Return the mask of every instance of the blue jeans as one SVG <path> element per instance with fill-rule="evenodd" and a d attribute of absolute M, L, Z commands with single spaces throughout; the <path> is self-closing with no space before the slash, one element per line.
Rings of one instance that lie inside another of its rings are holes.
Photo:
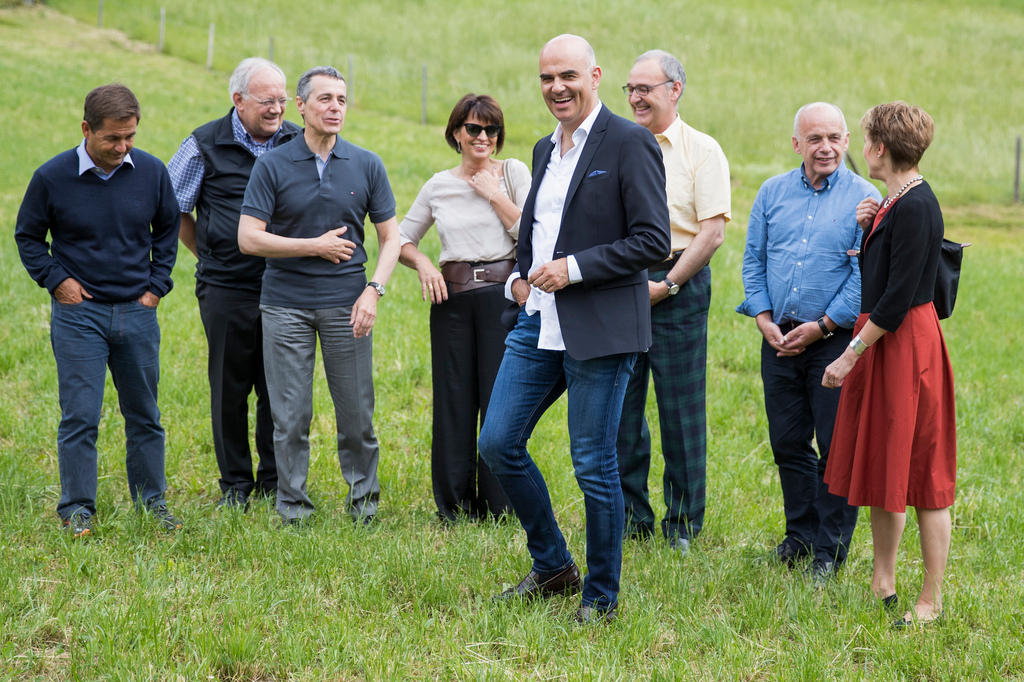
<path fill-rule="evenodd" d="M 106 370 L 109 366 L 125 422 L 127 478 L 132 500 L 149 508 L 162 503 L 166 485 L 164 468 L 165 438 L 157 402 L 160 332 L 155 308 L 149 308 L 136 301 L 110 304 L 85 300 L 79 304 L 62 304 L 53 299 L 51 307 L 51 342 L 55 358 L 59 385 L 59 397 L 62 414 L 57 437 L 61 493 L 56 512 L 65 519 L 76 513 L 94 514 L 98 480 L 96 443 L 104 391 Z"/>
<path fill-rule="evenodd" d="M 564 352 L 537 349 L 540 315 L 529 316 L 521 310 L 516 327 L 509 334 L 479 440 L 479 452 L 499 480 L 527 535 L 527 546 L 533 560 L 533 570 L 544 575 L 560 571 L 574 563 L 555 518 L 545 481 L 525 446 L 540 416 L 564 391 L 568 391 L 568 423 L 571 457 L 577 481 L 583 493 L 585 502 L 588 573 L 583 584 L 582 605 L 605 609 L 617 604 L 621 568 L 624 510 L 615 445 L 624 394 L 637 354 L 624 354 L 579 361 Z"/>

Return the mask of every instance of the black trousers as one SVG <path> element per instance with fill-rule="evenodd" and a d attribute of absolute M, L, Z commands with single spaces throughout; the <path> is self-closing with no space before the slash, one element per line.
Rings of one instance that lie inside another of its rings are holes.
<path fill-rule="evenodd" d="M 846 499 L 829 493 L 823 480 L 839 401 L 840 390 L 822 387 L 821 382 L 825 368 L 844 351 L 851 338 L 851 330 L 838 329 L 831 339 L 816 341 L 797 356 L 780 358 L 766 341 L 762 341 L 761 368 L 770 441 L 782 488 L 786 522 L 786 537 L 794 538 L 812 550 L 816 558 L 841 564 L 845 560 L 857 520 L 857 508 L 847 504 Z M 818 448 L 816 453 L 811 440 L 816 437 Z"/>
<path fill-rule="evenodd" d="M 501 314 L 507 304 L 502 285 L 498 284 L 450 295 L 447 301 L 431 306 L 430 321 L 433 397 L 432 479 L 434 496 L 439 516 L 447 521 L 462 517 L 477 518 L 508 513 L 511 508 L 505 493 L 477 451 L 478 428 L 483 423 L 495 378 L 503 356 L 506 331 L 500 320 Z"/>
<path fill-rule="evenodd" d="M 278 487 L 273 442 L 273 424 L 263 365 L 262 330 L 259 302 L 260 292 L 226 288 L 199 281 L 196 292 L 209 350 L 208 371 L 211 394 L 211 416 L 214 447 L 220 474 L 219 482 L 222 492 L 236 490 L 246 497 L 255 490 L 261 493 L 274 493 Z M 259 456 L 259 463 L 254 479 L 249 440 L 248 397 L 254 389 L 256 393 L 255 445 Z"/>

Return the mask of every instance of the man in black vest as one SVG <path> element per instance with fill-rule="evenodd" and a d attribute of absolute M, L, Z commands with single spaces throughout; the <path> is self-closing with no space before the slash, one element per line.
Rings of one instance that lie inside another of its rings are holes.
<path fill-rule="evenodd" d="M 221 506 L 246 508 L 251 493 L 274 495 L 277 485 L 272 419 L 263 366 L 261 321 L 259 305 L 264 259 L 242 254 L 238 249 L 237 234 L 242 201 L 255 158 L 298 135 L 301 128 L 283 119 L 287 101 L 285 75 L 277 65 L 261 57 L 242 60 L 231 76 L 229 88 L 234 106 L 227 115 L 197 128 L 186 138 L 168 166 L 181 214 L 180 241 L 197 257 L 196 294 L 209 348 L 208 370 L 211 392 L 211 412 L 214 447 L 220 472 Z M 255 441 L 260 460 L 254 480 L 248 433 L 248 396 L 254 388 L 257 396 Z"/>

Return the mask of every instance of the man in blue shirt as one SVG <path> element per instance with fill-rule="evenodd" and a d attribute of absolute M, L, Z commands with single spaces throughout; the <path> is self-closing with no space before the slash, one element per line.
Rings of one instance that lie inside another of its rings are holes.
<path fill-rule="evenodd" d="M 61 413 L 57 439 L 61 494 L 57 509 L 64 527 L 76 537 L 89 536 L 96 509 L 98 458 L 96 444 L 107 366 L 112 374 L 125 422 L 127 479 L 134 503 L 151 511 L 163 527 L 172 531 L 182 526 L 168 511 L 165 501 L 165 438 L 157 402 L 160 332 L 155 308 L 172 287 L 171 272 L 176 256 L 178 210 L 167 172 L 161 160 L 133 147 L 140 111 L 137 99 L 126 86 L 113 84 L 94 89 L 85 97 L 82 144 L 60 154 L 41 166 L 32 177 L 18 214 L 15 236 L 22 262 L 34 280 L 51 293 L 51 343 L 56 362 Z"/>
<path fill-rule="evenodd" d="M 243 254 L 238 249 L 238 220 L 245 190 L 255 159 L 300 133 L 298 126 L 283 120 L 287 101 L 285 75 L 278 66 L 263 58 L 246 58 L 234 70 L 229 84 L 233 105 L 227 115 L 198 127 L 186 138 L 168 165 L 181 213 L 180 241 L 196 256 L 196 296 L 207 339 L 213 445 L 220 474 L 221 506 L 247 507 L 250 494 L 274 495 L 278 487 L 273 442 L 273 424 L 264 370 L 259 299 L 265 259 Z M 260 459 L 254 479 L 249 440 L 248 397 L 254 390 L 256 395 L 255 445 Z"/>
<path fill-rule="evenodd" d="M 331 67 L 315 67 L 299 78 L 296 103 L 305 123 L 303 134 L 257 159 L 244 195 L 238 229 L 240 252 L 267 258 L 261 295 L 265 366 L 274 422 L 274 441 L 278 472 L 277 510 L 287 524 L 301 523 L 315 508 L 305 489 L 309 458 L 309 431 L 312 415 L 312 380 L 316 340 L 320 339 L 326 376 L 335 409 L 338 455 L 343 475 L 350 487 L 345 504 L 355 520 L 370 521 L 376 512 L 379 495 L 377 469 L 379 448 L 372 424 L 374 400 L 370 334 L 376 317 L 377 303 L 396 264 L 400 248 L 394 198 L 380 157 L 339 137 L 346 111 L 347 89 L 342 75 Z M 375 227 L 379 246 L 377 266 L 369 283 L 365 275 L 364 221 L 368 214 Z"/>
<path fill-rule="evenodd" d="M 826 490 L 823 480 L 840 392 L 821 387 L 823 369 L 844 351 L 860 308 L 860 277 L 855 257 L 862 235 L 854 215 L 857 204 L 866 197 L 881 198 L 872 185 L 846 168 L 843 162 L 850 136 L 842 113 L 837 106 L 819 101 L 801 107 L 794 119 L 793 148 L 803 159 L 802 167 L 767 180 L 760 188 L 751 211 L 742 270 L 746 299 L 736 311 L 754 317 L 762 336 L 761 365 L 770 440 L 781 483 L 786 521 L 785 537 L 775 550 L 775 556 L 790 567 L 803 556 L 813 556 L 808 572 L 818 585 L 831 578 L 845 560 L 856 522 L 857 509 Z M 818 449 L 816 453 L 811 440 L 816 436 Z"/>

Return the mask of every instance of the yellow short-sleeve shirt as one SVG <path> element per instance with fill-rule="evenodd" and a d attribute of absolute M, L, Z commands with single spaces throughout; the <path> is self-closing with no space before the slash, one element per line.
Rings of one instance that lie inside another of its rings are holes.
<path fill-rule="evenodd" d="M 710 136 L 696 130 L 685 123 L 677 116 L 673 123 L 662 133 L 654 135 L 662 149 L 666 173 L 666 191 L 670 216 L 672 252 L 686 248 L 700 230 L 699 221 L 723 214 L 726 222 L 731 221 L 731 189 L 728 162 L 719 144 Z"/>

